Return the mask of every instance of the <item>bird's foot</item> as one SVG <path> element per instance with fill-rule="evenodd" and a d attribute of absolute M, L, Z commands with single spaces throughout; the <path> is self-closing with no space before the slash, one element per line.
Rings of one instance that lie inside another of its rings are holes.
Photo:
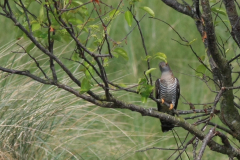
<path fill-rule="evenodd" d="M 174 106 L 171 102 L 169 109 L 170 110 L 171 110 L 175 107 Z"/>
<path fill-rule="evenodd" d="M 165 102 L 164 99 L 161 99 L 161 103 L 163 104 Z"/>

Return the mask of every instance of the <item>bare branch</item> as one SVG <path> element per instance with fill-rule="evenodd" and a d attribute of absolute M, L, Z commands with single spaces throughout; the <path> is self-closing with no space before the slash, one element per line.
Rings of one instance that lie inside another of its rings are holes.
<path fill-rule="evenodd" d="M 135 151 L 138 152 L 145 152 L 146 151 L 155 149 L 160 150 L 171 150 L 169 151 L 173 150 L 175 151 L 176 150 L 183 150 L 181 148 L 177 149 L 169 148 L 163 148 L 155 147 L 151 147 L 153 148 L 148 148 L 140 150 Z"/>
<path fill-rule="evenodd" d="M 144 50 L 146 56 L 148 56 L 148 53 L 146 47 L 145 42 L 142 31 L 140 25 L 140 24 L 135 15 L 131 12 L 135 21 L 137 24 L 138 28 L 141 38 L 142 43 Z M 150 61 L 148 58 L 147 61 L 148 71 L 151 67 L 150 66 Z M 150 78 L 150 84 L 153 85 L 152 81 L 152 77 L 150 72 L 149 76 Z"/>
<path fill-rule="evenodd" d="M 193 11 L 192 13 L 192 9 L 189 5 L 185 5 L 181 4 L 175 0 L 163 0 L 164 3 L 177 11 L 184 14 L 189 16 L 193 18 L 194 16 Z"/>
<path fill-rule="evenodd" d="M 232 34 L 233 38 L 238 46 L 240 47 L 240 31 L 239 33 L 240 27 L 239 19 L 238 15 L 234 1 L 235 0 L 223 0 L 228 16 L 230 22 L 232 27 Z"/>
<path fill-rule="evenodd" d="M 5 68 L 0 66 L 0 69 L 1 71 L 13 74 L 23 75 L 28 77 L 32 78 L 32 79 L 44 84 L 53 84 L 51 81 L 42 79 L 32 74 L 27 70 L 26 71 L 22 71 L 10 69 Z"/>
<path fill-rule="evenodd" d="M 213 137 L 215 136 L 214 131 L 215 133 L 215 128 L 213 128 L 215 127 L 211 128 L 209 132 L 205 137 L 203 140 L 203 143 L 201 148 L 199 152 L 199 154 L 196 160 L 201 160 L 205 149 L 207 145 L 207 144 L 212 138 Z"/>
<path fill-rule="evenodd" d="M 61 12 L 62 10 L 61 14 L 67 11 L 69 11 L 77 9 L 90 3 L 92 3 L 92 1 L 88 1 L 90 2 L 83 3 L 83 4 L 76 7 L 67 9 L 68 8 L 59 9 Z M 67 7 L 67 6 L 66 5 L 66 7 Z"/>

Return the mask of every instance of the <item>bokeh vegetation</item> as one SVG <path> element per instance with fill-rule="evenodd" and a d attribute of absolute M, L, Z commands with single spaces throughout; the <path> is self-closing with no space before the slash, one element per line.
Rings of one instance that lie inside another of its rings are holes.
<path fill-rule="evenodd" d="M 1 90 L 0 117 L 0 127 L 1 137 L 0 148 L 2 159 L 167 159 L 174 151 L 151 150 L 143 152 L 136 151 L 150 147 L 171 148 L 177 148 L 172 132 L 162 133 L 159 120 L 147 117 L 143 117 L 139 114 L 124 110 L 108 109 L 104 109 L 93 105 L 57 88 L 43 85 L 34 81 L 29 78 L 13 75 L 9 75 L 1 72 L 1 78 L 0 82 Z M 195 71 L 189 67 L 197 68 L 200 64 L 192 52 L 189 47 L 183 46 L 171 39 L 179 39 L 175 32 L 167 25 L 159 21 L 150 19 L 148 14 L 141 22 L 141 26 L 148 51 L 150 55 L 160 52 L 166 53 L 168 61 L 176 77 L 180 80 L 181 88 L 181 93 L 189 102 L 196 103 L 208 102 L 214 96 L 203 82 L 195 77 Z M 144 53 L 140 38 L 139 32 L 136 28 L 127 38 L 126 43 L 122 43 L 122 47 L 127 51 L 129 58 L 128 62 L 124 58 L 110 59 L 109 64 L 113 63 L 115 67 L 111 67 L 107 68 L 110 79 L 118 83 L 129 84 L 137 83 L 139 78 L 144 76 L 143 72 L 147 70 L 147 65 L 144 60 Z M 205 51 L 202 43 L 202 39 L 195 27 L 194 21 L 168 7 L 160 1 L 142 1 L 137 4 L 137 15 L 138 19 L 146 13 L 138 7 L 143 6 L 149 6 L 155 13 L 155 17 L 159 18 L 170 24 L 184 37 L 190 41 L 196 39 L 192 46 L 199 56 L 205 56 Z M 33 62 L 25 55 L 17 55 L 10 52 L 17 50 L 17 28 L 7 19 L 0 17 L 0 26 L 1 30 L 0 35 L 0 63 L 6 65 L 10 66 L 17 62 L 26 62 L 19 68 L 31 67 L 33 72 L 40 73 Z M 135 25 L 135 22 L 130 28 L 124 18 L 124 14 L 120 14 L 112 23 L 110 34 L 111 38 L 117 41 L 123 39 L 126 35 Z M 149 108 L 156 107 L 156 104 L 150 101 L 142 105 L 140 96 L 133 94 L 122 92 L 115 92 L 115 96 L 119 97 L 128 102 L 136 102 L 140 105 Z M 55 53 L 63 57 L 67 56 L 71 54 L 72 48 L 71 41 L 68 45 L 63 42 L 59 42 Z M 209 152 L 205 152 L 203 159 L 227 159 L 219 153 L 209 156 Z M 80 77 L 79 65 L 69 62 L 71 66 L 71 71 Z M 182 142 L 186 136 L 186 132 L 180 128 L 175 128 Z M 181 96 L 179 104 L 179 109 L 189 109 L 188 105 L 184 104 L 184 100 Z M 154 80 L 158 78 L 160 74 L 160 70 L 155 70 L 153 73 Z M 151 67 L 157 68 L 159 61 L 154 59 L 151 63 Z M 117 3 L 110 0 L 106 0 L 105 3 L 110 4 L 116 7 Z M 47 63 L 47 59 L 39 54 L 42 63 Z M 61 81 L 70 81 L 64 77 L 61 77 Z M 128 1 L 124 0 L 124 7 L 127 7 Z M 26 46 L 30 43 L 28 41 L 22 40 Z M 198 109 L 202 109 L 204 106 L 194 106 Z M 37 49 L 33 49 L 34 54 L 38 54 Z M 221 25 L 217 29 L 222 30 Z M 183 159 L 186 159 L 186 155 L 183 155 Z M 177 154 L 171 158 L 173 159 Z"/>

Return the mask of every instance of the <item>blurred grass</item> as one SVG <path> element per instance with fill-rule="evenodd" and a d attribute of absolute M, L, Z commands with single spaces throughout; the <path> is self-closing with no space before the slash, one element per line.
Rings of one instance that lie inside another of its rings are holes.
<path fill-rule="evenodd" d="M 177 148 L 172 132 L 162 133 L 159 120 L 154 118 L 147 117 L 143 117 L 139 114 L 127 110 L 105 109 L 95 106 L 87 102 L 81 100 L 66 92 L 50 86 L 45 86 L 25 77 L 5 74 L 1 72 L 1 100 L 0 109 L 1 155 L 6 159 L 102 159 L 106 160 L 115 159 L 167 159 L 174 151 L 169 151 L 151 150 L 143 152 L 135 152 L 149 147 L 173 148 Z M 141 26 L 148 52 L 151 56 L 158 52 L 162 52 L 166 54 L 170 65 L 176 77 L 180 80 L 181 88 L 181 93 L 189 102 L 196 103 L 213 102 L 213 95 L 208 89 L 206 85 L 198 79 L 194 77 L 195 73 L 188 65 L 196 68 L 199 63 L 189 47 L 183 46 L 172 40 L 173 39 L 180 40 L 170 27 L 159 21 L 151 19 L 147 16 L 142 20 Z M 147 63 L 141 59 L 145 56 L 140 37 L 139 32 L 136 28 L 127 38 L 127 44 L 122 43 L 121 45 L 128 53 L 129 57 L 129 61 L 120 58 L 110 60 L 110 64 L 107 70 L 110 80 L 120 83 L 128 84 L 137 83 L 138 78 L 144 77 L 143 71 L 147 70 Z M 160 1 L 142 1 L 138 3 L 137 10 L 139 19 L 144 14 L 142 10 L 138 9 L 139 6 L 147 6 L 153 9 L 157 18 L 159 18 L 170 24 L 184 37 L 188 40 L 198 39 L 193 43 L 193 47 L 199 56 L 205 55 L 204 47 L 201 41 L 201 37 L 196 29 L 194 21 L 168 7 Z M 0 17 L 0 26 L 3 32 L 0 32 L 1 56 L 1 66 L 5 66 L 17 68 L 29 68 L 37 75 L 41 74 L 27 55 L 17 55 L 9 52 L 14 50 L 15 43 L 16 29 L 10 21 Z M 124 14 L 120 14 L 113 22 L 110 33 L 111 38 L 120 42 L 131 29 L 124 20 Z M 115 92 L 114 96 L 118 97 L 127 102 L 134 103 L 142 106 L 148 108 L 156 107 L 156 104 L 149 100 L 146 104 L 142 104 L 138 95 L 122 92 Z M 59 43 L 59 47 L 54 52 L 61 57 L 68 57 L 72 50 L 72 44 L 67 44 Z M 211 151 L 207 148 L 203 158 L 206 159 L 226 159 L 227 157 Z M 41 64 L 45 64 L 45 70 L 48 66 L 48 59 L 35 48 L 32 54 L 36 55 Z M 70 67 L 72 72 L 81 79 L 82 74 L 78 72 L 78 64 L 73 64 L 61 59 Z M 182 128 L 175 128 L 182 141 L 185 139 L 186 133 Z M 189 109 L 188 105 L 183 104 L 184 100 L 180 98 L 178 109 L 184 110 Z M 61 82 L 71 84 L 69 79 L 61 75 L 61 71 L 58 69 Z M 160 70 L 153 71 L 153 80 L 157 79 L 160 74 Z M 151 67 L 157 68 L 159 63 L 156 59 L 151 62 Z M 117 1 L 106 0 L 106 3 L 116 6 Z M 191 145 L 188 150 L 191 158 Z M 199 110 L 202 106 L 194 106 Z M 128 2 L 124 0 L 125 8 Z M 183 153 L 183 159 L 188 158 Z M 23 42 L 26 46 L 29 42 Z M 234 56 L 230 52 L 229 57 Z M 189 135 L 188 140 L 193 137 Z M 171 159 L 177 156 L 176 153 Z M 223 30 L 220 26 L 218 30 Z M 19 67 L 18 64 L 24 64 Z"/>

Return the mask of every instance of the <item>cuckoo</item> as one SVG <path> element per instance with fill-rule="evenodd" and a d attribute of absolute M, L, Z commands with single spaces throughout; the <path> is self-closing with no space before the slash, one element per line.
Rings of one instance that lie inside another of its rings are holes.
<path fill-rule="evenodd" d="M 180 87 L 178 79 L 174 77 L 174 76 L 168 64 L 164 62 L 159 63 L 159 65 L 161 71 L 161 75 L 160 79 L 157 79 L 155 83 L 155 93 L 156 99 L 160 100 L 161 101 L 157 103 L 158 109 L 158 111 L 166 113 L 171 115 L 174 116 L 173 108 L 176 109 L 178 104 L 178 100 L 180 95 Z M 174 125 L 166 121 L 162 120 L 160 120 L 162 127 L 162 131 L 165 132 L 169 131 L 170 129 L 171 131 L 174 126 Z"/>

